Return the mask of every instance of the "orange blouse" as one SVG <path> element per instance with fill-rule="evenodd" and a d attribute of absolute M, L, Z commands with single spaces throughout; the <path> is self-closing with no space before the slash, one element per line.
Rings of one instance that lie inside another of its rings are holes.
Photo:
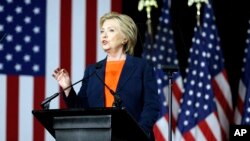
<path fill-rule="evenodd" d="M 121 72 L 125 62 L 125 60 L 121 60 L 123 61 L 107 61 L 105 73 L 105 84 L 109 87 L 114 91 L 116 91 L 116 90 L 120 76 Z M 113 101 L 114 103 L 114 98 L 113 96 L 108 89 L 108 88 L 105 87 L 105 106 L 108 107 L 112 107 Z"/>

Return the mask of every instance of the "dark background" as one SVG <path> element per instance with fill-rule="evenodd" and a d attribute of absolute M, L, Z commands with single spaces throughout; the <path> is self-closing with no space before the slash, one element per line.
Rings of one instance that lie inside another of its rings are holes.
<path fill-rule="evenodd" d="M 229 82 L 233 96 L 233 103 L 235 107 L 238 91 L 238 86 L 239 80 L 241 73 L 242 62 L 245 46 L 245 41 L 247 37 L 248 21 L 250 18 L 250 1 L 248 0 L 241 1 L 227 0 L 213 0 L 212 4 L 214 11 L 218 30 L 221 41 L 221 46 L 223 53 L 225 61 L 225 66 L 227 71 L 228 77 Z M 185 74 L 185 69 L 187 66 L 187 60 L 189 56 L 189 49 L 192 44 L 191 40 L 193 36 L 193 29 L 196 23 L 196 9 L 194 5 L 190 7 L 187 4 L 189 0 L 172 0 L 170 11 L 174 33 L 175 42 L 179 61 L 180 69 L 184 78 Z M 139 29 L 139 33 L 137 45 L 135 49 L 135 55 L 140 57 L 143 49 L 144 35 L 146 29 L 146 13 L 145 9 L 142 11 L 138 11 L 138 0 L 123 0 L 122 5 L 122 13 L 126 14 L 132 17 L 136 23 Z M 155 33 L 156 31 L 156 27 L 158 23 L 159 19 L 158 19 L 161 14 L 162 0 L 157 0 L 158 8 L 153 7 L 151 12 L 152 18 L 152 24 Z"/>

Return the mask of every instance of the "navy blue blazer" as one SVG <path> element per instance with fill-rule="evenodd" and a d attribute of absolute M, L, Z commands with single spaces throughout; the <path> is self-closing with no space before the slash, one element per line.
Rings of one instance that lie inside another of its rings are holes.
<path fill-rule="evenodd" d="M 155 123 L 158 117 L 160 106 L 159 98 L 157 92 L 157 88 L 156 79 L 153 68 L 143 59 L 127 55 L 125 63 L 123 67 L 116 91 L 116 93 L 120 96 L 122 101 L 122 105 L 140 125 L 148 135 L 152 133 L 153 124 Z M 65 100 L 68 106 L 68 107 L 75 108 L 105 107 L 104 98 L 104 85 L 102 81 L 97 77 L 97 75 L 104 81 L 105 79 L 105 69 L 107 58 L 106 58 L 98 63 L 100 68 L 96 68 L 96 65 L 91 65 L 86 68 L 84 76 L 85 77 L 91 76 L 82 83 L 78 96 L 72 88 L 69 95 Z M 95 70 L 97 74 L 95 74 Z M 93 74 L 92 76 L 89 75 Z"/>

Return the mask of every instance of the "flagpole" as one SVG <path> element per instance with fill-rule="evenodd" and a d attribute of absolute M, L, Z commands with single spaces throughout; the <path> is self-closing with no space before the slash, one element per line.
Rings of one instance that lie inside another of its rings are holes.
<path fill-rule="evenodd" d="M 196 11 L 197 25 L 200 26 L 200 15 L 201 11 L 200 13 L 201 9 L 201 4 L 204 3 L 208 4 L 208 0 L 188 0 L 188 6 L 191 6 L 195 3 L 197 11 Z"/>
<path fill-rule="evenodd" d="M 151 13 L 152 7 L 158 8 L 157 1 L 155 0 L 140 0 L 138 4 L 138 10 L 141 11 L 142 11 L 145 7 L 147 16 L 147 20 L 146 24 L 147 22 L 147 27 L 148 33 L 151 39 L 152 42 L 153 38 L 153 32 L 152 28 Z"/>
<path fill-rule="evenodd" d="M 169 136 L 168 135 L 169 139 L 167 140 L 172 141 L 172 79 L 173 77 L 171 71 L 168 71 L 169 86 L 168 91 L 169 89 L 169 101 L 168 99 L 169 103 L 169 131 L 168 129 L 169 133 L 168 132 Z"/>
<path fill-rule="evenodd" d="M 169 117 L 168 134 L 168 141 L 172 141 L 172 93 L 173 77 L 173 73 L 178 71 L 178 66 L 163 66 L 165 65 L 161 66 L 162 70 L 167 74 L 169 82 L 168 87 L 169 85 L 168 90 L 168 107 L 169 111 L 168 113 Z"/>

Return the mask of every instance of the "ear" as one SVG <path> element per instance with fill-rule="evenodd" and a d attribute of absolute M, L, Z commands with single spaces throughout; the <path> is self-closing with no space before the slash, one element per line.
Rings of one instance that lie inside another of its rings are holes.
<path fill-rule="evenodd" d="M 124 44 L 126 44 L 128 41 L 125 37 L 122 42 Z"/>
<path fill-rule="evenodd" d="M 127 43 L 124 41 L 122 41 L 122 45 L 125 45 Z"/>

